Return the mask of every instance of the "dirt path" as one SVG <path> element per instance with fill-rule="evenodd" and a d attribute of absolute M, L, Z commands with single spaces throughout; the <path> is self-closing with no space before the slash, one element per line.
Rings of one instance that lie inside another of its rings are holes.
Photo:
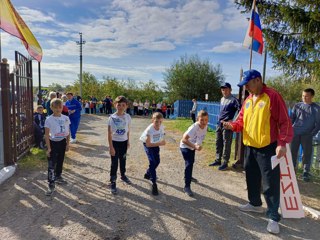
<path fill-rule="evenodd" d="M 178 143 L 181 136 L 167 131 L 167 145 L 161 149 L 161 161 L 158 171 L 160 195 L 155 197 L 150 194 L 150 183 L 142 177 L 148 164 L 142 145 L 138 140 L 141 133 L 149 123 L 149 119 L 134 118 L 131 133 L 131 148 L 128 152 L 127 167 L 127 174 L 134 184 L 130 186 L 126 185 L 118 180 L 118 195 L 114 196 L 110 194 L 108 184 L 110 164 L 110 159 L 106 145 L 106 117 L 86 115 L 82 117 L 78 144 L 72 146 L 68 156 L 64 177 L 68 180 L 69 184 L 64 186 L 58 186 L 53 198 L 46 197 L 44 193 L 46 189 L 46 172 L 28 172 L 19 170 L 14 177 L 0 186 L 0 239 L 34 240 L 39 239 L 164 239 L 319 239 L 320 222 L 308 217 L 300 220 L 285 219 L 281 221 L 281 234 L 277 236 L 270 235 L 266 230 L 266 217 L 262 214 L 249 214 L 238 211 L 237 206 L 246 202 L 244 174 L 230 171 L 224 172 L 214 171 L 208 167 L 203 153 L 197 154 L 194 175 L 200 183 L 191 185 L 196 197 L 191 198 L 182 193 L 184 163 L 178 148 Z"/>

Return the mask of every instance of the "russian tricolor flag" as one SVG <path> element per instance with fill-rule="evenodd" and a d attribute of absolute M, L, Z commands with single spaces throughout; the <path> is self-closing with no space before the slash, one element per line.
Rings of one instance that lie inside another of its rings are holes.
<path fill-rule="evenodd" d="M 255 9 L 252 9 L 252 14 L 247 31 L 243 44 L 243 46 L 250 48 L 252 43 L 252 50 L 253 50 L 261 54 L 262 54 L 263 50 L 263 45 L 264 47 L 263 41 L 263 37 L 262 32 L 259 15 L 256 6 Z M 252 40 L 253 37 L 253 42 Z"/>

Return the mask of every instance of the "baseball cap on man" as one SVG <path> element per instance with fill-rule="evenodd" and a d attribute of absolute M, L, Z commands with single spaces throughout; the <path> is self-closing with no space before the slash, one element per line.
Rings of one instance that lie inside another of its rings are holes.
<path fill-rule="evenodd" d="M 224 84 L 219 87 L 221 88 L 230 88 L 231 90 L 231 86 L 230 83 L 226 83 L 228 82 L 224 83 Z"/>
<path fill-rule="evenodd" d="M 261 77 L 261 75 L 259 71 L 252 69 L 247 71 L 246 71 L 243 73 L 242 80 L 238 85 L 240 87 L 246 85 L 249 81 L 258 77 L 262 78 Z"/>

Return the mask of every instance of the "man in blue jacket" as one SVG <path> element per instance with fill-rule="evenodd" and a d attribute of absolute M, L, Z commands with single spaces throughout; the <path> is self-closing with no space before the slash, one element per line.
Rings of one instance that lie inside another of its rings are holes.
<path fill-rule="evenodd" d="M 291 150 L 294 167 L 297 167 L 297 157 L 300 144 L 302 145 L 303 153 L 303 180 L 307 182 L 310 181 L 310 172 L 312 153 L 312 145 L 313 137 L 317 134 L 320 129 L 320 106 L 313 102 L 313 98 L 315 94 L 315 92 L 312 88 L 308 88 L 302 91 L 302 102 L 295 104 L 292 110 L 291 119 L 294 132 L 294 136 L 291 145 Z"/>
<path fill-rule="evenodd" d="M 238 100 L 231 94 L 232 90 L 230 83 L 225 83 L 220 87 L 222 96 L 220 103 L 220 111 L 219 118 L 217 123 L 216 132 L 216 160 L 208 166 L 219 166 L 218 169 L 222 171 L 227 169 L 231 151 L 232 139 L 233 132 L 230 130 L 223 127 L 222 121 L 228 122 L 233 120 L 236 114 L 240 110 L 241 106 Z M 223 162 L 220 161 L 223 160 Z"/>
<path fill-rule="evenodd" d="M 71 138 L 70 143 L 76 143 L 76 133 L 78 129 L 80 121 L 81 116 L 81 112 L 82 108 L 80 102 L 76 100 L 73 96 L 73 93 L 70 92 L 66 94 L 68 100 L 66 103 L 67 108 L 68 106 L 69 112 L 69 116 L 71 124 L 70 125 Z"/>

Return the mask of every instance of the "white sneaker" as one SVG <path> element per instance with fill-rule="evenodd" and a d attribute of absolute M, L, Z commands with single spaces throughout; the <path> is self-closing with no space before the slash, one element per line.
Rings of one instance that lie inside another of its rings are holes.
<path fill-rule="evenodd" d="M 76 143 L 77 142 L 76 139 L 72 139 L 71 137 L 70 142 L 71 143 Z"/>
<path fill-rule="evenodd" d="M 248 203 L 244 205 L 240 205 L 239 208 L 239 210 L 246 212 L 250 212 L 263 213 L 264 211 L 264 209 L 260 206 L 254 206 L 249 203 Z"/>
<path fill-rule="evenodd" d="M 271 219 L 268 220 L 267 231 L 270 233 L 275 234 L 279 234 L 280 231 L 278 222 L 275 221 Z"/>

